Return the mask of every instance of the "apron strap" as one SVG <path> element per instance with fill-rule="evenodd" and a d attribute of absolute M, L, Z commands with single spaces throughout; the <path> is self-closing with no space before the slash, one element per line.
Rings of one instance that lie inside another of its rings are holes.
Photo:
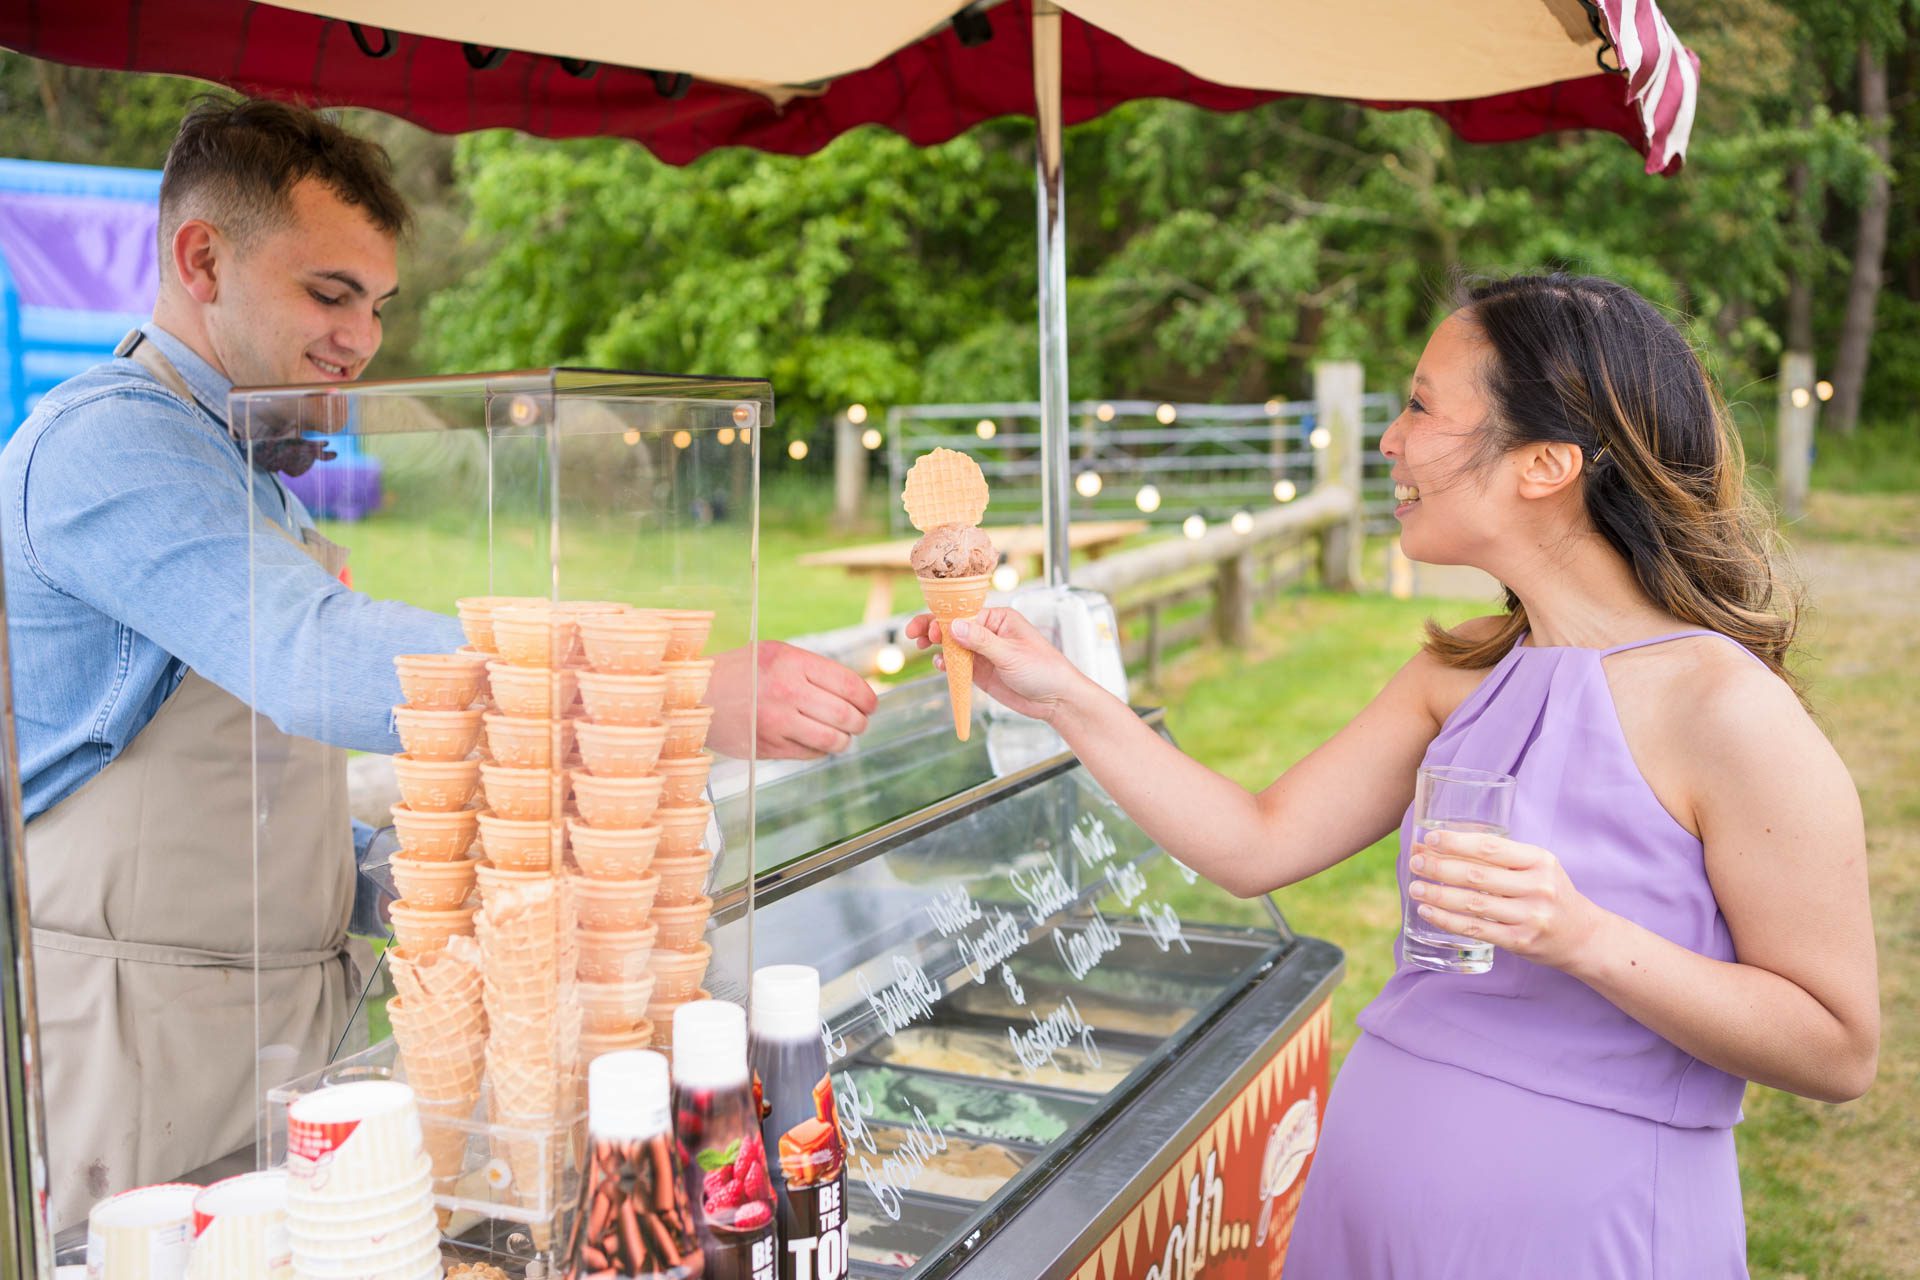
<path fill-rule="evenodd" d="M 129 358 L 143 367 L 169 390 L 188 402 L 204 409 L 179 372 L 168 359 L 147 341 L 144 333 L 137 328 L 126 334 L 113 352 L 117 358 Z"/>
<path fill-rule="evenodd" d="M 246 953 L 229 953 L 166 945 L 126 942 L 35 928 L 32 932 L 33 945 L 57 951 L 140 963 L 195 968 L 218 968 L 276 970 L 301 968 L 330 962 L 347 954 L 345 947 L 301 951 Z"/>

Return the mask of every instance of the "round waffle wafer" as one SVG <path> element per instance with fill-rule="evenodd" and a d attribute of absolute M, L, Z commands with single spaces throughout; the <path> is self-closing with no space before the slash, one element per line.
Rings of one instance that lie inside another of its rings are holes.
<path fill-rule="evenodd" d="M 924 532 L 946 524 L 979 525 L 989 501 L 988 484 L 977 462 L 967 455 L 951 449 L 938 448 L 916 459 L 907 476 L 903 493 L 903 504 L 914 527 Z"/>

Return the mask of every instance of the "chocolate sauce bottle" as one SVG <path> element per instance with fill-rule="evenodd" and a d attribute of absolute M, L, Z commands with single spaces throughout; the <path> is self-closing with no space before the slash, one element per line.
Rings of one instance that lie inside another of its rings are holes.
<path fill-rule="evenodd" d="M 805 965 L 764 966 L 753 974 L 751 1062 L 767 1103 L 762 1125 L 766 1148 L 776 1153 L 773 1180 L 779 1198 L 780 1280 L 842 1280 L 848 1270 L 845 1160 L 820 1026 L 820 984 L 818 971 Z"/>
<path fill-rule="evenodd" d="M 703 1000 L 684 1004 L 674 1012 L 673 1051 L 675 1126 L 688 1194 L 709 1280 L 778 1280 L 774 1198 L 747 1061 L 747 1016 L 740 1006 L 725 1001 Z"/>
<path fill-rule="evenodd" d="M 568 1280 L 696 1280 L 705 1270 L 685 1189 L 679 1155 L 672 1134 L 667 1060 L 655 1052 L 636 1050 L 603 1054 L 589 1063 L 589 1150 L 580 1208 L 573 1225 L 566 1257 Z"/>

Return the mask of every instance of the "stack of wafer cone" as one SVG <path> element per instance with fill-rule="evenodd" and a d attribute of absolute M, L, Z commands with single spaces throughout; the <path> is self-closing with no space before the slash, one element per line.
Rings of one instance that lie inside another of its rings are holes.
<path fill-rule="evenodd" d="M 903 490 L 903 502 L 913 526 L 924 534 L 943 525 L 978 526 L 989 501 L 988 485 L 976 461 L 964 454 L 942 447 L 918 458 L 910 470 Z M 955 641 L 951 629 L 954 622 L 977 617 L 984 607 L 990 574 L 946 578 L 919 574 L 919 581 L 929 609 L 942 626 L 942 649 L 957 737 L 964 741 L 970 736 L 973 653 Z"/>
<path fill-rule="evenodd" d="M 471 1118 L 480 1094 L 484 1062 L 485 1028 L 479 948 L 471 936 L 454 936 L 444 948 L 417 957 L 396 949 L 389 957 L 397 994 L 387 1009 L 409 1085 L 414 1089 L 421 1113 L 423 1137 L 437 1188 L 450 1189 L 463 1171 L 467 1133 L 461 1123 Z"/>
<path fill-rule="evenodd" d="M 572 894 L 564 875 L 487 887 L 476 925 L 483 970 L 482 992 L 488 1027 L 485 1061 L 492 1121 L 517 1128 L 545 1131 L 557 1124 L 562 1084 L 570 1082 L 578 1049 L 580 1011 L 574 992 L 575 951 Z M 551 1198 L 559 1159 L 553 1142 L 501 1141 L 495 1145 L 509 1172 L 509 1193 L 523 1205 Z"/>

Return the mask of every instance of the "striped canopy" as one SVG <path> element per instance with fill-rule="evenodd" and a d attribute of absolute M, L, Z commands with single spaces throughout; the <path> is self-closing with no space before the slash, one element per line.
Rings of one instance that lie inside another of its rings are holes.
<path fill-rule="evenodd" d="M 301 0 L 275 6 L 247 0 L 11 0 L 0 9 L 0 46 L 61 63 L 199 77 L 249 93 L 379 109 L 443 133 L 505 126 L 548 137 L 624 135 L 674 164 L 726 145 L 805 155 L 859 125 L 879 124 L 925 146 L 947 140 L 986 118 L 1035 112 L 1032 0 L 685 0 L 674 4 L 603 0 Z M 1426 108 L 1471 142 L 1507 141 L 1572 127 L 1611 130 L 1643 152 L 1649 174 L 1679 170 L 1694 115 L 1699 65 L 1650 0 L 1061 0 L 1063 122 L 1080 123 L 1131 99 L 1161 97 L 1232 111 L 1299 93 L 1355 100 L 1380 109 Z"/>

